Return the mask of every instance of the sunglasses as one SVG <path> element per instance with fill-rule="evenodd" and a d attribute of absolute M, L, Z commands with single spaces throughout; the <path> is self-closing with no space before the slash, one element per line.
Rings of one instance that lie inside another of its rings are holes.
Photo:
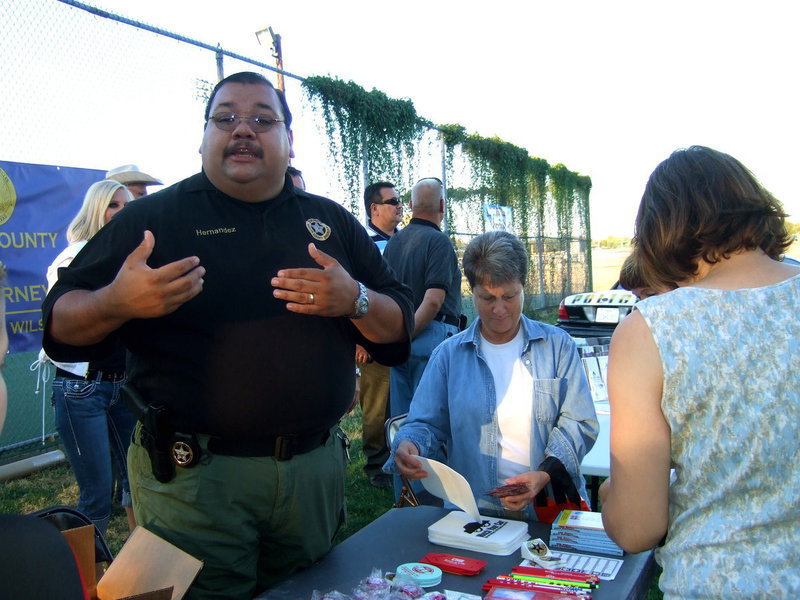
<path fill-rule="evenodd" d="M 399 198 L 393 198 L 388 200 L 380 201 L 373 201 L 372 204 L 381 205 L 388 205 L 395 206 L 395 207 L 403 203 L 402 202 Z"/>

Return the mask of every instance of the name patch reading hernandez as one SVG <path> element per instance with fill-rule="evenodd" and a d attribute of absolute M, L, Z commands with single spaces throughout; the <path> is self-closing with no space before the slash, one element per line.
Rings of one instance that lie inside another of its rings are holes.
<path fill-rule="evenodd" d="M 236 227 L 222 227 L 224 228 L 210 229 L 203 230 L 201 229 L 196 229 L 196 236 L 204 236 L 225 234 L 236 233 Z"/>

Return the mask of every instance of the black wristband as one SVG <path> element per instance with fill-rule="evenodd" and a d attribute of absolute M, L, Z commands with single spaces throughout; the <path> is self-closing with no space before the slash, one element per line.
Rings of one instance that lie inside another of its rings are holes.
<path fill-rule="evenodd" d="M 554 499 L 558 503 L 563 503 L 567 500 L 580 505 L 580 496 L 568 472 L 560 460 L 553 456 L 548 456 L 541 464 L 538 470 L 546 472 L 550 476 Z"/>

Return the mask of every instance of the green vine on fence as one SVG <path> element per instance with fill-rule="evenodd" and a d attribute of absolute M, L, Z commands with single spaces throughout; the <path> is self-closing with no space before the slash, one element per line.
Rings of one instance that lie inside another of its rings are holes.
<path fill-rule="evenodd" d="M 578 211 L 580 223 L 582 230 L 580 236 L 587 240 L 586 255 L 586 266 L 589 288 L 592 289 L 592 262 L 591 239 L 591 232 L 590 209 L 589 197 L 592 185 L 590 176 L 584 176 L 578 175 L 576 182 L 576 194 L 578 205 Z"/>
<path fill-rule="evenodd" d="M 559 236 L 567 237 L 571 237 L 572 231 L 572 211 L 575 199 L 575 191 L 578 175 L 566 168 L 567 167 L 560 163 L 551 167 L 549 175 L 551 192 L 555 204 L 557 224 Z"/>
<path fill-rule="evenodd" d="M 575 191 L 580 225 L 582 230 L 581 235 L 588 238 L 590 234 L 590 209 L 589 198 L 592 185 L 591 178 L 587 176 L 578 175 L 576 179 L 576 184 Z"/>
<path fill-rule="evenodd" d="M 303 80 L 303 87 L 312 105 L 321 109 L 329 152 L 334 164 L 342 165 L 338 172 L 339 179 L 350 197 L 351 210 L 357 212 L 365 179 L 372 181 L 387 179 L 397 182 L 401 181 L 424 133 L 431 126 L 430 122 L 418 116 L 411 100 L 390 98 L 382 91 L 375 89 L 368 91 L 354 82 L 322 76 L 312 76 Z"/>
<path fill-rule="evenodd" d="M 529 191 L 528 196 L 529 200 L 526 212 L 526 225 L 530 222 L 532 215 L 536 226 L 536 234 L 540 239 L 544 234 L 544 225 L 546 217 L 546 209 L 548 200 L 547 187 L 547 181 L 550 169 L 550 165 L 545 159 L 529 157 L 529 175 L 528 179 Z"/>
<path fill-rule="evenodd" d="M 504 141 L 497 137 L 487 138 L 472 134 L 467 137 L 462 146 L 464 150 L 471 160 L 473 168 L 477 174 L 481 182 L 493 188 L 495 203 L 511 207 L 513 200 L 526 196 L 527 188 L 528 153 L 525 149 Z"/>
<path fill-rule="evenodd" d="M 458 124 L 444 124 L 437 126 L 441 139 L 445 149 L 445 167 L 448 179 L 452 178 L 455 148 L 465 142 L 467 138 L 466 128 Z"/>
<path fill-rule="evenodd" d="M 590 235 L 589 208 L 590 178 L 571 171 L 562 164 L 551 166 L 546 160 L 529 156 L 527 150 L 496 137 L 487 138 L 469 133 L 459 124 L 436 125 L 444 147 L 445 174 L 448 181 L 454 181 L 453 164 L 457 148 L 466 160 L 472 173 L 472 180 L 467 188 L 448 187 L 449 202 L 461 205 L 465 213 L 483 223 L 483 203 L 490 203 L 513 207 L 516 232 L 522 236 L 537 235 L 541 244 L 546 233 L 545 224 L 554 212 L 559 237 L 572 238 L 575 222 L 586 238 Z M 380 90 L 367 91 L 356 83 L 323 76 L 314 76 L 304 79 L 303 87 L 311 105 L 321 113 L 332 163 L 337 165 L 337 176 L 350 199 L 350 208 L 355 213 L 360 212 L 360 199 L 365 180 L 387 179 L 403 185 L 405 175 L 410 177 L 413 159 L 425 134 L 433 125 L 418 115 L 411 100 L 390 98 Z M 453 231 L 452 212 L 448 210 L 448 230 Z"/>
<path fill-rule="evenodd" d="M 463 192 L 456 196 L 461 200 L 474 200 L 476 196 L 480 201 L 474 208 L 482 211 L 482 203 L 490 200 L 495 203 L 514 207 L 517 230 L 522 237 L 530 235 L 531 222 L 536 223 L 536 235 L 543 235 L 543 224 L 545 220 L 547 204 L 550 198 L 547 187 L 550 166 L 546 160 L 529 156 L 527 150 L 497 138 L 486 138 L 476 135 L 467 135 L 464 127 L 455 124 L 437 125 L 445 145 L 448 176 L 452 173 L 452 165 L 456 146 L 460 146 L 469 159 L 475 178 L 472 194 Z M 571 210 L 571 205 L 562 202 L 563 210 Z"/>

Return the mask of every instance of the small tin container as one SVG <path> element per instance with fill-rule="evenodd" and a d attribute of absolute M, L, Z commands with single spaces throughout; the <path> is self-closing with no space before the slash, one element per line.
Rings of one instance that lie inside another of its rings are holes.
<path fill-rule="evenodd" d="M 396 572 L 397 577 L 401 576 L 406 577 L 413 582 L 423 587 L 431 587 L 441 583 L 442 575 L 442 570 L 435 566 L 423 563 L 405 563 L 397 567 Z"/>

